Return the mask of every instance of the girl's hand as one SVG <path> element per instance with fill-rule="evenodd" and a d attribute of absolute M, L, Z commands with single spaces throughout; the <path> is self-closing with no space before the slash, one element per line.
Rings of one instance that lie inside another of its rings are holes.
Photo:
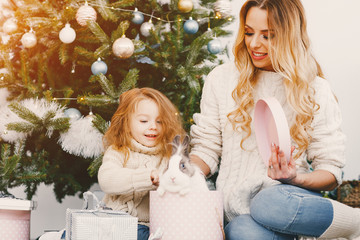
<path fill-rule="evenodd" d="M 157 170 L 152 170 L 150 177 L 153 185 L 158 186 L 159 184 L 159 175 Z"/>
<path fill-rule="evenodd" d="M 268 175 L 271 179 L 282 181 L 280 182 L 291 184 L 295 184 L 296 176 L 297 178 L 296 165 L 294 159 L 292 158 L 292 154 L 296 147 L 292 146 L 291 151 L 290 160 L 287 164 L 287 160 L 283 151 L 278 149 L 280 148 L 274 144 L 272 144 L 271 151 L 271 156 L 269 160 Z"/>

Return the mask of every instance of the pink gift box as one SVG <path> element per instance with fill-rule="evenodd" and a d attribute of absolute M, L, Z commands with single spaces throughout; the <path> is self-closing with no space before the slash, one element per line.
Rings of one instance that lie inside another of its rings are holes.
<path fill-rule="evenodd" d="M 0 238 L 6 240 L 30 240 L 30 221 L 31 211 L 34 207 L 33 203 L 32 201 L 16 199 L 8 198 L 0 198 Z"/>
<path fill-rule="evenodd" d="M 150 191 L 150 233 L 155 233 L 158 228 L 161 228 L 163 233 L 162 240 L 216 240 L 220 240 L 224 239 L 223 226 L 223 204 L 222 195 L 220 191 L 197 192 L 191 192 L 183 196 L 176 193 L 172 193 L 166 192 L 161 198 L 156 191 Z"/>

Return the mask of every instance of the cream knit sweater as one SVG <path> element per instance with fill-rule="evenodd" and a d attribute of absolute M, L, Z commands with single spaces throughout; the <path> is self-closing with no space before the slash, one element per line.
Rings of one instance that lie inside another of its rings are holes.
<path fill-rule="evenodd" d="M 237 84 L 239 73 L 234 63 L 228 63 L 217 67 L 209 74 L 204 84 L 201 102 L 201 112 L 193 115 L 195 124 L 191 127 L 192 147 L 191 153 L 198 156 L 205 161 L 210 168 L 212 174 L 219 169 L 219 173 L 216 184 L 217 190 L 223 191 L 225 216 L 228 221 L 232 220 L 236 215 L 249 213 L 249 202 L 261 189 L 280 183 L 267 177 L 267 170 L 258 152 L 253 125 L 251 125 L 252 134 L 243 144 L 245 151 L 240 147 L 241 138 L 245 137 L 245 133 L 235 132 L 226 116 L 237 107 L 232 97 L 232 92 Z M 314 170 L 321 169 L 326 170 L 332 173 L 340 184 L 342 180 L 342 168 L 345 163 L 345 137 L 341 131 L 341 115 L 339 107 L 327 81 L 318 77 L 313 81 L 312 86 L 316 90 L 315 99 L 321 108 L 314 117 L 312 125 L 314 129 L 312 133 L 312 140 L 307 150 L 297 161 L 298 172 L 309 172 L 311 166 Z M 259 98 L 275 97 L 283 107 L 289 126 L 295 123 L 294 111 L 286 100 L 283 78 L 280 74 L 274 72 L 260 71 L 257 76 L 259 80 L 254 90 L 254 97 L 255 103 Z M 292 146 L 297 144 L 292 140 Z M 312 162 L 310 166 L 306 159 Z M 253 109 L 251 114 L 253 118 Z"/>
<path fill-rule="evenodd" d="M 101 188 L 105 195 L 103 200 L 106 205 L 114 210 L 125 211 L 131 215 L 138 218 L 140 224 L 149 225 L 149 190 L 154 190 L 157 188 L 151 183 L 150 175 L 152 170 L 157 169 L 160 171 L 164 170 L 168 162 L 159 155 L 160 147 L 147 147 L 132 139 L 129 158 L 124 168 L 124 154 L 118 151 L 112 146 L 109 147 L 104 154 L 103 161 L 98 173 L 98 181 Z"/>

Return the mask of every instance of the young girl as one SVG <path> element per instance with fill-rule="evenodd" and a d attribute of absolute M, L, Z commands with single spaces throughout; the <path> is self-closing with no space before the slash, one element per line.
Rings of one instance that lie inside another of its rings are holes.
<path fill-rule="evenodd" d="M 159 183 L 159 172 L 165 169 L 168 159 L 171 154 L 171 143 L 176 134 L 184 134 L 180 116 L 176 108 L 165 95 L 154 89 L 148 88 L 136 88 L 123 93 L 120 97 L 120 102 L 117 110 L 111 120 L 111 124 L 104 137 L 104 143 L 107 148 L 103 158 L 103 161 L 98 173 L 98 181 L 101 188 L 105 195 L 103 200 L 107 206 L 114 210 L 125 211 L 131 215 L 138 218 L 139 223 L 138 228 L 138 240 L 147 240 L 149 236 L 149 191 L 156 189 Z"/>

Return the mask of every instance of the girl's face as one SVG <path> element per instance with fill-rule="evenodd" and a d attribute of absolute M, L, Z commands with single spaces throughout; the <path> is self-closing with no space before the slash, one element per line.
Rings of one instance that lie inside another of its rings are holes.
<path fill-rule="evenodd" d="M 274 71 L 272 65 L 268 50 L 269 46 L 268 39 L 272 37 L 272 32 L 268 28 L 268 15 L 266 10 L 261 9 L 257 7 L 251 7 L 248 12 L 245 21 L 245 43 L 249 54 L 255 67 L 270 71 Z"/>
<path fill-rule="evenodd" d="M 132 137 L 138 142 L 145 146 L 150 147 L 154 147 L 156 144 L 162 130 L 162 125 L 160 120 L 159 111 L 157 104 L 152 100 L 148 99 L 144 99 L 139 102 L 134 112 L 130 118 L 130 129 Z"/>

